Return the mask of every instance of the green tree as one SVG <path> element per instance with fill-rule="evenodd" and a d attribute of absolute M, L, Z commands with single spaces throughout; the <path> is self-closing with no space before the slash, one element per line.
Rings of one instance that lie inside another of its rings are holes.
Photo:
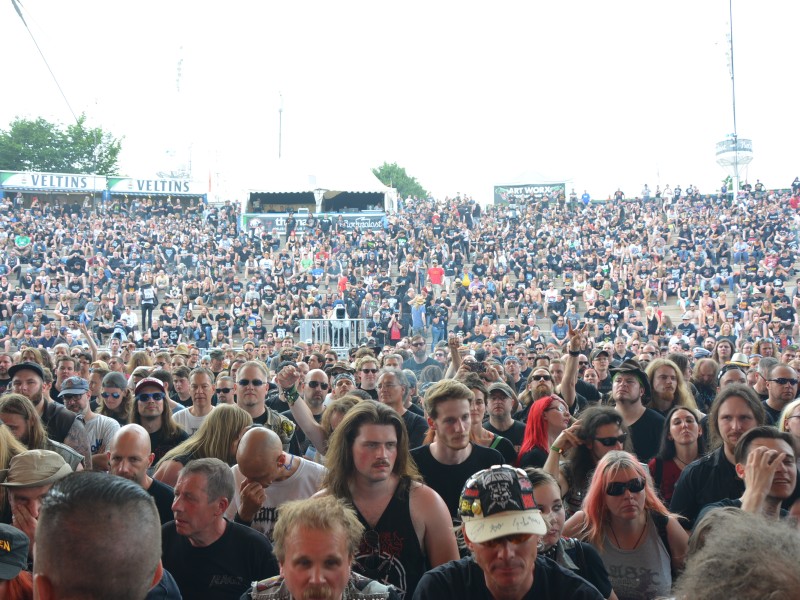
<path fill-rule="evenodd" d="M 61 125 L 52 123 L 40 117 L 35 120 L 17 118 L 12 122 L 7 130 L 0 130 L 0 169 L 16 171 L 34 171 L 110 175 L 118 173 L 118 158 L 121 147 L 121 141 L 99 127 L 91 128 L 86 127 L 86 116 L 82 113 L 77 122 L 65 127 Z"/>
<path fill-rule="evenodd" d="M 395 163 L 389 164 L 385 162 L 379 167 L 371 170 L 379 180 L 386 185 L 396 189 L 400 197 L 405 198 L 409 196 L 415 196 L 421 198 L 428 198 L 428 193 L 422 185 L 418 182 L 416 178 L 408 175 L 404 168 L 400 167 Z"/>

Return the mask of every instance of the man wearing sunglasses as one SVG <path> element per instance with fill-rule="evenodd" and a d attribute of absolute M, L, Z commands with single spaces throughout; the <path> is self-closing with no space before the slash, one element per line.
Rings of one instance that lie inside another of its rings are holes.
<path fill-rule="evenodd" d="M 659 442 L 665 419 L 661 414 L 644 406 L 644 401 L 650 394 L 650 384 L 647 376 L 635 360 L 627 360 L 615 369 L 611 369 L 612 377 L 612 384 L 611 399 L 630 431 L 635 454 L 641 462 L 645 463 L 655 456 L 659 448 Z"/>
<path fill-rule="evenodd" d="M 464 539 L 473 556 L 444 564 L 429 571 L 421 578 L 412 600 L 438 600 L 442 598 L 501 598 L 512 600 L 541 598 L 602 599 L 602 595 L 591 584 L 552 561 L 537 558 L 537 546 L 541 537 L 547 533 L 548 528 L 534 500 L 531 482 L 522 470 L 503 465 L 483 470 L 470 477 L 462 491 L 459 508 Z"/>
<path fill-rule="evenodd" d="M 438 366 L 437 361 L 430 357 L 427 352 L 425 340 L 422 335 L 416 335 L 411 340 L 412 360 L 404 364 L 404 368 L 407 368 L 411 370 L 417 375 L 427 366 Z"/>
<path fill-rule="evenodd" d="M 376 388 L 379 370 L 377 361 L 373 356 L 367 355 L 357 360 L 356 367 L 356 373 L 359 378 L 359 388 L 367 392 L 371 396 L 373 400 L 378 400 L 378 392 Z"/>
<path fill-rule="evenodd" d="M 766 381 L 768 397 L 764 402 L 764 407 L 769 418 L 772 424 L 778 424 L 781 414 L 786 405 L 796 398 L 798 390 L 798 375 L 797 371 L 788 365 L 778 364 L 772 368 Z"/>
<path fill-rule="evenodd" d="M 328 376 L 322 369 L 312 369 L 305 377 L 305 385 L 303 386 L 302 397 L 316 422 L 320 424 L 325 408 L 323 404 L 331 389 Z M 314 460 L 317 453 L 316 449 L 312 443 L 307 437 L 301 427 L 296 427 L 289 446 L 289 452 L 294 455 L 306 457 L 310 460 Z M 281 414 L 296 424 L 298 423 L 289 409 Z"/>
<path fill-rule="evenodd" d="M 264 364 L 258 361 L 248 361 L 243 364 L 237 372 L 237 387 L 236 402 L 238 406 L 250 414 L 254 423 L 266 426 L 277 434 L 281 439 L 284 450 L 288 450 L 290 441 L 295 429 L 294 423 L 279 413 L 266 406 L 266 398 L 268 390 L 268 373 Z M 296 382 L 299 375 L 295 371 L 292 376 Z"/>

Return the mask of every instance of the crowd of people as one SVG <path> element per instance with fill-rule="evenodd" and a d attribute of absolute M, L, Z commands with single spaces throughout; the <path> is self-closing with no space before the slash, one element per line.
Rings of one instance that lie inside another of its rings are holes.
<path fill-rule="evenodd" d="M 606 598 L 631 599 L 749 597 L 766 588 L 791 598 L 798 582 L 800 490 L 796 489 L 800 438 L 797 339 L 800 299 L 795 278 L 800 182 L 788 192 L 769 192 L 760 183 L 739 195 L 701 195 L 691 186 L 602 204 L 551 197 L 519 199 L 507 206 L 482 207 L 468 199 L 406 199 L 379 231 L 346 231 L 333 220 L 310 215 L 301 234 L 238 230 L 236 206 L 188 206 L 165 198 L 96 208 L 59 201 L 5 213 L 0 309 L 4 347 L 0 359 L 0 549 L 0 586 L 8 598 L 60 598 Z M 365 335 L 344 349 L 298 335 L 301 320 L 362 319 Z M 764 553 L 772 545 L 786 550 L 771 573 L 739 567 L 752 556 L 719 552 L 718 541 Z M 63 558 L 63 535 L 81 539 L 75 557 Z M 731 573 L 709 586 L 708 571 Z M 86 562 L 109 567 L 88 571 Z"/>

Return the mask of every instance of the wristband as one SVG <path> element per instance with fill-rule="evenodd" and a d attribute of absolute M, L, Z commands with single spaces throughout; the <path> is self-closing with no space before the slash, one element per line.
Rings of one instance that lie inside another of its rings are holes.
<path fill-rule="evenodd" d="M 562 455 L 564 451 L 563 449 L 559 448 L 554 445 L 550 445 L 550 450 L 557 453 L 557 454 Z"/>
<path fill-rule="evenodd" d="M 576 351 L 568 350 L 568 352 L 569 356 L 576 357 L 580 356 L 581 352 L 580 351 Z"/>
<path fill-rule="evenodd" d="M 245 521 L 240 515 L 237 510 L 234 516 L 234 522 L 242 525 L 249 526 L 252 524 L 252 521 Z"/>
<path fill-rule="evenodd" d="M 286 403 L 291 407 L 296 401 L 299 397 L 299 393 L 295 385 L 291 387 L 283 390 Z"/>

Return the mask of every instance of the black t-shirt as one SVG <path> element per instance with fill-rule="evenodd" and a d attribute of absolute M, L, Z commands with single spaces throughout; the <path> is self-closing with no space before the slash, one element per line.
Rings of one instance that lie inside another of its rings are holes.
<path fill-rule="evenodd" d="M 445 465 L 436 460 L 431 453 L 429 445 L 422 446 L 411 451 L 412 456 L 427 485 L 433 489 L 441 496 L 454 519 L 457 518 L 460 495 L 464 485 L 470 476 L 479 471 L 495 465 L 504 464 L 503 456 L 496 450 L 471 443 L 472 451 L 466 461 L 456 465 Z"/>
<path fill-rule="evenodd" d="M 163 433 L 162 429 L 150 434 L 151 449 L 155 456 L 153 464 L 156 465 L 167 452 L 178 445 L 189 437 L 188 433 L 182 429 L 178 427 L 178 433 L 173 437 L 167 440 Z"/>
<path fill-rule="evenodd" d="M 170 486 L 158 480 L 153 479 L 150 486 L 147 491 L 154 499 L 159 515 L 160 521 L 162 525 L 174 520 L 174 515 L 171 507 L 174 500 L 174 489 Z"/>
<path fill-rule="evenodd" d="M 264 535 L 246 526 L 230 522 L 226 522 L 226 530 L 218 540 L 205 547 L 193 547 L 187 538 L 177 533 L 174 520 L 162 526 L 162 559 L 164 567 L 173 575 L 184 598 L 188 600 L 238 600 L 252 582 L 277 575 L 279 571 L 277 563 L 272 553 L 272 546 Z"/>
<path fill-rule="evenodd" d="M 488 420 L 483 423 L 483 427 L 494 434 L 502 436 L 510 441 L 518 451 L 521 446 L 524 439 L 525 431 L 525 424 L 519 421 L 514 420 L 510 428 L 504 431 L 497 430 Z"/>
<path fill-rule="evenodd" d="M 657 454 L 664 425 L 665 419 L 662 415 L 652 409 L 646 408 L 644 413 L 636 422 L 629 426 L 630 431 L 635 453 L 640 462 L 646 463 Z"/>
<path fill-rule="evenodd" d="M 480 566 L 470 557 L 446 563 L 427 572 L 419 582 L 412 600 L 440 600 L 446 598 L 457 598 L 461 600 L 489 600 L 493 598 L 486 585 L 486 578 Z M 539 557 L 535 563 L 533 584 L 530 590 L 523 596 L 521 600 L 556 599 L 587 600 L 601 600 L 603 597 L 597 589 L 580 577 L 561 567 L 551 560 Z"/>

